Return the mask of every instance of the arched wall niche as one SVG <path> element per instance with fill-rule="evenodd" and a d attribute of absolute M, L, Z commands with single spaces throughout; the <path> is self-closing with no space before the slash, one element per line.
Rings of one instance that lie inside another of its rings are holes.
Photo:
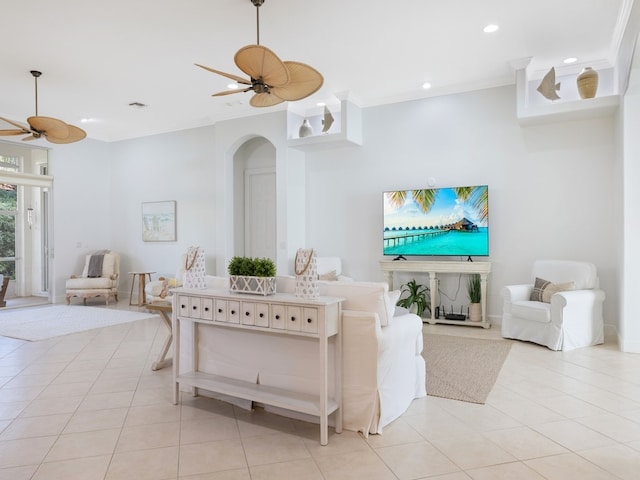
<path fill-rule="evenodd" d="M 285 274 L 290 272 L 296 249 L 305 245 L 306 221 L 305 157 L 303 152 L 288 148 L 286 134 L 287 130 L 286 111 L 280 111 L 221 122 L 216 125 L 214 149 L 214 157 L 216 162 L 214 187 L 216 191 L 215 211 L 213 216 L 215 224 L 215 245 L 212 253 L 215 257 L 216 275 L 226 275 L 226 267 L 236 251 L 235 212 L 236 187 L 234 189 L 236 160 L 247 154 L 241 150 L 265 151 L 269 148 L 273 149 L 275 157 L 276 187 L 276 264 L 278 274 Z M 265 141 L 272 146 L 267 147 Z"/>
<path fill-rule="evenodd" d="M 275 146 L 263 137 L 254 137 L 247 140 L 237 148 L 233 156 L 233 230 L 234 234 L 233 245 L 233 254 L 250 256 L 267 257 L 275 261 L 277 256 L 276 245 L 276 228 L 277 224 L 275 187 L 276 175 L 276 151 Z M 260 235 L 255 234 L 260 229 Z"/>

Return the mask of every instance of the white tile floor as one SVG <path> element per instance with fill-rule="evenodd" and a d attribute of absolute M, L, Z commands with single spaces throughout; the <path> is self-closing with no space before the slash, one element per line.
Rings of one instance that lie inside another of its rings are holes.
<path fill-rule="evenodd" d="M 457 480 L 538 479 L 640 479 L 640 355 L 620 353 L 614 343 L 563 353 L 515 341 L 486 406 L 430 397 L 414 401 L 408 411 L 380 434 L 366 439 L 354 432 L 332 433 L 328 447 L 319 446 L 317 426 L 257 411 L 248 412 L 208 398 L 184 395 L 181 406 L 171 405 L 170 367 L 154 373 L 150 370 L 167 332 L 159 319 L 121 325 L 39 342 L 26 342 L 0 337 L 0 479 L 214 480 L 419 479 Z M 424 326 L 433 333 L 499 338 L 499 328 L 485 329 L 443 326 Z"/>

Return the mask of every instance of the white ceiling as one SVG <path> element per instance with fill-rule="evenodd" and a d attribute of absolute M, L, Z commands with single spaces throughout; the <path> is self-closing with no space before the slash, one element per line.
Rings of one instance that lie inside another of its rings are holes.
<path fill-rule="evenodd" d="M 23 122 L 34 112 L 34 82 L 29 70 L 42 70 L 38 85 L 39 115 L 56 117 L 85 129 L 90 138 L 112 141 L 213 124 L 219 120 L 272 111 L 285 106 L 256 109 L 249 106 L 250 92 L 212 98 L 210 94 L 226 89 L 227 79 L 193 66 L 195 62 L 244 77 L 232 61 L 238 48 L 256 42 L 256 11 L 250 0 L 112 0 L 101 2 L 82 0 L 9 2 L 3 7 L 1 27 L 4 44 L 0 58 L 0 116 Z M 299 111 L 314 107 L 317 102 L 337 103 L 335 93 L 348 92 L 361 107 L 510 84 L 516 80 L 510 62 L 532 56 L 531 70 L 545 72 L 552 66 L 559 68 L 566 57 L 577 57 L 576 72 L 585 65 L 612 66 L 633 0 L 266 0 L 260 10 L 260 43 L 275 51 L 283 60 L 295 60 L 310 64 L 324 75 L 324 87 L 312 96 L 288 106 Z M 482 28 L 491 22 L 501 26 L 495 34 L 484 34 Z M 145 108 L 128 107 L 130 102 L 144 102 Z M 434 86 L 428 92 L 421 88 L 426 80 Z M 80 123 L 82 118 L 92 118 L 90 123 Z"/>

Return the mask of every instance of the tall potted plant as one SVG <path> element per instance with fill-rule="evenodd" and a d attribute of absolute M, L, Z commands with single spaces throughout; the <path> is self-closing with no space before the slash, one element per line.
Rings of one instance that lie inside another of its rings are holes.
<path fill-rule="evenodd" d="M 405 298 L 400 298 L 396 304 L 397 305 L 409 309 L 410 311 L 415 310 L 415 312 L 418 316 L 422 317 L 425 310 L 429 314 L 431 313 L 430 302 L 430 296 L 428 295 L 430 291 L 429 287 L 419 284 L 414 279 L 401 286 L 401 297 L 406 294 Z"/>
<path fill-rule="evenodd" d="M 476 273 L 470 275 L 467 283 L 468 295 L 470 301 L 469 312 L 469 320 L 472 321 L 477 322 L 482 320 L 481 297 L 481 279 L 480 274 Z"/>
<path fill-rule="evenodd" d="M 231 259 L 228 268 L 228 272 L 230 276 L 230 291 L 240 293 L 251 293 L 265 295 L 275 294 L 276 288 L 276 269 L 275 264 L 270 258 L 256 258 L 236 256 Z"/>

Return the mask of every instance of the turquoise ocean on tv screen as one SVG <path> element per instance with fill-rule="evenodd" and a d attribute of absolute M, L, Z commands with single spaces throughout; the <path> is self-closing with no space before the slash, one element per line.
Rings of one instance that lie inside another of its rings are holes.
<path fill-rule="evenodd" d="M 384 231 L 384 255 L 423 255 L 456 256 L 460 255 L 471 256 L 488 256 L 488 227 L 480 227 L 474 232 L 463 232 L 451 230 L 444 233 L 423 238 L 416 235 L 422 232 L 431 232 L 427 230 Z M 391 245 L 390 238 L 395 238 L 395 245 Z"/>

